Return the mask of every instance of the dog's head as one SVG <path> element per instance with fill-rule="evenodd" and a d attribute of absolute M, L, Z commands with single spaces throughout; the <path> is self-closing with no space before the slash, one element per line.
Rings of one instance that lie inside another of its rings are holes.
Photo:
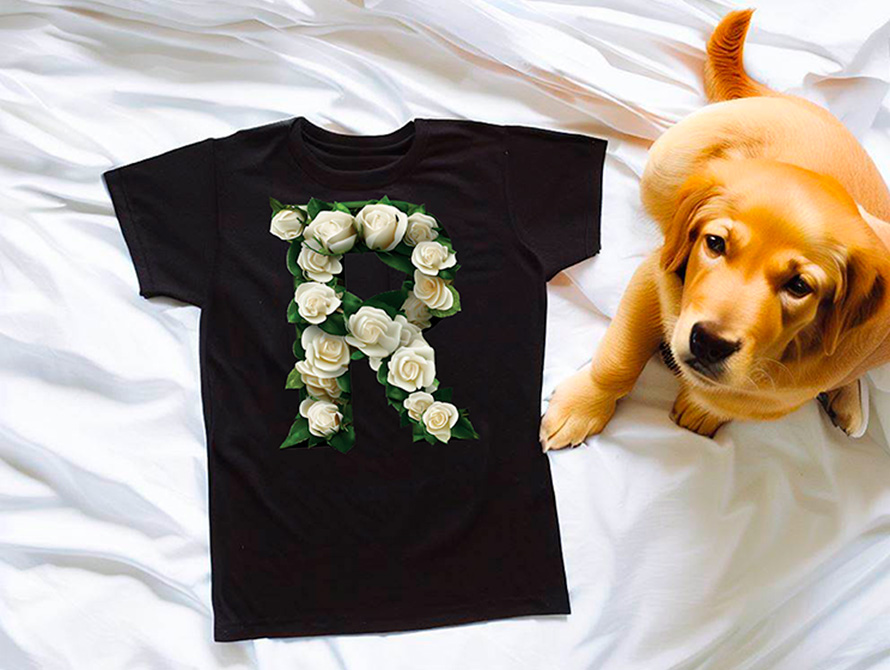
<path fill-rule="evenodd" d="M 887 261 L 883 258 L 881 243 L 860 214 L 854 201 L 836 180 L 790 165 L 771 161 L 747 160 L 722 162 L 703 174 L 690 177 L 678 195 L 674 218 L 667 231 L 660 259 L 664 270 L 678 274 L 683 282 L 681 308 L 669 344 L 684 376 L 697 386 L 751 391 L 770 385 L 795 383 L 795 365 L 833 355 L 848 332 L 870 321 L 886 300 Z"/>

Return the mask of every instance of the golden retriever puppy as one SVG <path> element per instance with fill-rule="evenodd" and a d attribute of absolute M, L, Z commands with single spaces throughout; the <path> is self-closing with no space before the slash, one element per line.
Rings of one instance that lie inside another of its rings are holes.
<path fill-rule="evenodd" d="M 590 365 L 558 386 L 540 426 L 544 450 L 573 446 L 604 429 L 620 398 L 629 393 L 647 361 L 659 350 L 678 376 L 680 387 L 671 415 L 676 424 L 708 437 L 731 419 L 774 419 L 818 397 L 834 422 L 849 434 L 860 434 L 864 423 L 859 377 L 868 369 L 890 360 L 890 254 L 890 194 L 871 160 L 847 129 L 827 111 L 803 99 L 777 93 L 752 80 L 743 69 L 742 51 L 752 11 L 727 14 L 709 39 L 704 83 L 711 104 L 671 128 L 652 146 L 641 185 L 642 204 L 664 231 L 664 245 L 638 268 Z"/>

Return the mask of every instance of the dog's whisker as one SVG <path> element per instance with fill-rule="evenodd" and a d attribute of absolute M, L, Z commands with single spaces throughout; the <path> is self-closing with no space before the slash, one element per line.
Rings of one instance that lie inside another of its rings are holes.
<path fill-rule="evenodd" d="M 796 383 L 796 379 L 793 373 L 786 365 L 775 359 L 768 357 L 761 359 L 761 365 L 763 366 L 772 365 L 776 366 L 779 370 L 787 375 L 787 380 L 790 385 L 794 385 Z"/>

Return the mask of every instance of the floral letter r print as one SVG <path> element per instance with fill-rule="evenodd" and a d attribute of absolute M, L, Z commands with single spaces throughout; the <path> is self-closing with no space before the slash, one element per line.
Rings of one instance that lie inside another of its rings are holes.
<path fill-rule="evenodd" d="M 465 411 L 451 404 L 452 388 L 440 388 L 436 375 L 435 352 L 422 334 L 434 321 L 460 312 L 460 297 L 453 283 L 459 264 L 449 236 L 425 207 L 384 197 L 377 200 L 329 203 L 313 198 L 305 205 L 285 205 L 271 197 L 272 215 L 270 233 L 290 243 L 286 264 L 294 279 L 294 296 L 287 308 L 287 320 L 297 328 L 293 350 L 298 360 L 286 379 L 286 388 L 300 391 L 299 413 L 281 447 L 328 444 L 343 453 L 355 445 L 349 361 L 367 358 L 390 404 L 399 413 L 401 425 L 411 427 L 414 441 L 441 442 L 479 437 Z M 339 277 L 346 253 L 374 253 L 384 263 L 409 276 L 398 290 L 380 293 L 364 301 L 346 289 Z"/>
<path fill-rule="evenodd" d="M 142 296 L 169 299 L 143 306 L 142 320 L 153 319 L 199 345 L 179 352 L 185 360 L 194 353 L 195 385 L 170 375 L 161 404 L 152 392 L 149 417 L 162 407 L 188 422 L 204 419 L 201 445 L 167 444 L 160 430 L 158 449 L 206 447 L 214 640 L 228 641 L 262 638 L 406 631 L 513 617 L 566 615 L 570 610 L 549 461 L 538 442 L 547 332 L 547 282 L 561 270 L 592 256 L 600 250 L 600 202 L 606 142 L 584 135 L 466 121 L 414 119 L 387 135 L 348 135 L 330 132 L 299 116 L 187 144 L 103 173 Z"/>

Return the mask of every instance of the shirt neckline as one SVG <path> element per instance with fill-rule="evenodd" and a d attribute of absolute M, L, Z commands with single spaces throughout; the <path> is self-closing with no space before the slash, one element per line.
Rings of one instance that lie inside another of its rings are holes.
<path fill-rule="evenodd" d="M 290 153 L 300 168 L 320 184 L 332 187 L 357 188 L 382 186 L 393 182 L 414 166 L 423 155 L 428 134 L 428 126 L 425 119 L 412 119 L 393 132 L 377 135 L 355 135 L 336 133 L 315 125 L 303 116 L 296 116 L 288 126 L 287 146 Z M 376 168 L 361 170 L 354 170 L 338 168 L 325 163 L 306 146 L 307 136 L 314 140 L 348 149 L 379 148 L 413 138 L 407 151 L 395 160 Z"/>

